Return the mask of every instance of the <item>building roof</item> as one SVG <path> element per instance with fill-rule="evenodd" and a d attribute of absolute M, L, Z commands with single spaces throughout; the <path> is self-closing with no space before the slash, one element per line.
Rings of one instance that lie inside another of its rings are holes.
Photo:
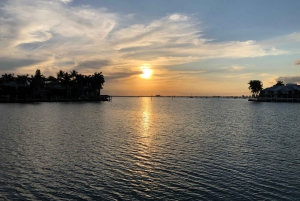
<path fill-rule="evenodd" d="M 262 91 L 275 91 L 273 92 L 279 91 L 283 92 L 285 91 L 289 91 L 300 90 L 300 85 L 294 84 L 288 84 L 284 86 L 273 86 L 265 89 Z"/>

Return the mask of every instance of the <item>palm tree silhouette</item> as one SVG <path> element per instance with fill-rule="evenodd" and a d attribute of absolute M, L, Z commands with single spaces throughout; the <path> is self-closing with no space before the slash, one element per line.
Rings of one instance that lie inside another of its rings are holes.
<path fill-rule="evenodd" d="M 249 84 L 249 85 L 248 89 L 251 90 L 252 94 L 256 96 L 258 95 L 263 88 L 263 85 L 261 81 L 259 80 L 250 80 L 248 84 Z"/>
<path fill-rule="evenodd" d="M 67 72 L 61 70 L 56 73 L 56 77 L 50 75 L 46 79 L 39 69 L 37 69 L 34 75 L 18 75 L 14 78 L 14 74 L 3 74 L 0 78 L 1 91 L 1 95 L 8 95 L 15 98 L 17 101 L 19 96 L 24 98 L 26 95 L 26 101 L 28 95 L 36 98 L 34 99 L 42 97 L 44 101 L 45 96 L 50 100 L 57 99 L 57 97 L 64 98 L 60 100 L 80 99 L 83 95 L 87 100 L 102 100 L 101 95 L 101 90 L 103 87 L 105 81 L 102 72 L 96 72 L 92 75 L 83 75 L 74 70 Z M 45 81 L 58 81 L 62 87 L 57 87 L 57 83 L 52 84 L 44 88 L 45 84 L 51 84 L 49 83 L 45 83 Z M 29 88 L 26 84 L 30 83 Z M 22 90 L 18 89 L 22 86 Z"/>
<path fill-rule="evenodd" d="M 95 92 L 95 96 L 98 97 L 100 96 L 100 92 L 102 88 L 103 90 L 103 85 L 105 81 L 104 79 L 104 75 L 103 77 L 102 72 L 99 73 L 95 72 L 93 76 L 93 88 Z"/>
<path fill-rule="evenodd" d="M 57 79 L 58 81 L 62 81 L 65 73 L 65 72 L 61 70 L 55 74 L 57 74 Z"/>

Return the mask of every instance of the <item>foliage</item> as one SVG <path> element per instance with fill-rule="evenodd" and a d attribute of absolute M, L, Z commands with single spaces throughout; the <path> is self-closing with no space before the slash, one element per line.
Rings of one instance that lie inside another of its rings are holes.
<path fill-rule="evenodd" d="M 256 96 L 258 95 L 263 88 L 263 85 L 261 81 L 259 80 L 250 80 L 248 84 L 249 84 L 249 85 L 248 89 L 251 90 L 251 93 Z"/>
<path fill-rule="evenodd" d="M 284 85 L 283 81 L 277 81 L 277 83 L 273 86 L 284 86 Z"/>
<path fill-rule="evenodd" d="M 3 74 L 0 78 L 0 96 L 18 96 L 22 98 L 41 96 L 47 96 L 48 98 L 59 97 L 67 99 L 70 98 L 76 99 L 84 97 L 85 98 L 95 98 L 100 96 L 100 91 L 103 87 L 105 81 L 102 72 L 96 72 L 92 75 L 83 75 L 74 70 L 70 72 L 65 72 L 61 70 L 55 74 L 57 76 L 48 76 L 47 78 L 43 75 L 39 69 L 37 69 L 34 75 L 20 75 L 14 76 L 14 74 Z"/>
<path fill-rule="evenodd" d="M 37 69 L 35 75 L 33 76 L 31 76 L 31 82 L 30 84 L 33 89 L 36 90 L 39 88 L 43 88 L 45 80 L 45 77 L 44 77 L 39 69 Z"/>

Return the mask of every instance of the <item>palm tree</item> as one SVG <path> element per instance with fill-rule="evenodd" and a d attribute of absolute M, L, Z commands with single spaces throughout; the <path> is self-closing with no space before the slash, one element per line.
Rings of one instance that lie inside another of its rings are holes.
<path fill-rule="evenodd" d="M 259 80 L 250 80 L 248 84 L 249 84 L 249 85 L 248 89 L 251 90 L 252 94 L 256 96 L 258 95 L 263 88 L 263 85 L 261 81 Z"/>
<path fill-rule="evenodd" d="M 87 91 L 87 95 L 91 95 L 92 91 L 92 83 L 93 77 L 90 75 L 85 75 L 84 78 L 84 84 L 85 88 L 84 92 L 86 95 L 85 91 L 86 93 Z"/>
<path fill-rule="evenodd" d="M 29 75 L 27 74 L 25 75 L 17 75 L 17 77 L 15 79 L 16 84 L 16 88 L 17 98 L 20 97 L 18 96 L 24 94 L 24 87 L 26 87 L 27 82 L 28 84 Z M 20 86 L 21 87 L 23 87 L 23 90 L 19 91 Z"/>
<path fill-rule="evenodd" d="M 104 75 L 103 77 L 102 72 L 99 73 L 95 72 L 93 76 L 93 85 L 95 86 L 93 86 L 95 93 L 96 97 L 100 96 L 100 90 L 103 89 L 103 85 L 105 81 L 104 79 Z"/>
<path fill-rule="evenodd" d="M 50 75 L 46 78 L 44 77 L 39 69 L 37 69 L 34 75 L 18 75 L 14 78 L 14 74 L 5 74 L 1 75 L 0 79 L 1 91 L 2 94 L 16 95 L 16 97 L 20 96 L 24 97 L 28 95 L 34 96 L 47 94 L 48 98 L 54 95 L 64 96 L 69 99 L 70 94 L 72 98 L 76 97 L 78 98 L 83 95 L 87 95 L 91 98 L 99 97 L 102 88 L 105 81 L 102 72 L 96 72 L 92 75 L 85 75 L 79 74 L 75 69 L 69 72 L 65 72 L 61 70 L 57 72 L 55 77 Z M 59 81 L 65 89 L 61 90 L 56 88 L 45 90 L 41 90 L 44 86 L 45 81 Z M 26 83 L 30 83 L 30 87 L 26 87 Z"/>
<path fill-rule="evenodd" d="M 14 74 L 6 74 L 6 73 L 2 75 L 1 78 L 1 82 L 3 83 L 7 83 L 14 82 L 15 79 Z"/>
<path fill-rule="evenodd" d="M 68 98 L 69 97 L 70 91 L 70 87 L 69 87 L 71 79 L 71 75 L 67 72 L 65 72 L 62 79 L 63 79 L 62 82 L 62 83 L 64 86 L 66 90 L 66 94 Z"/>
<path fill-rule="evenodd" d="M 71 70 L 73 71 L 70 71 L 69 75 L 70 77 L 70 81 L 69 85 L 71 89 L 72 93 L 71 91 L 72 94 L 76 93 L 77 95 L 77 88 L 76 90 L 77 85 L 76 81 L 77 83 L 76 77 L 78 74 L 79 73 L 75 70 Z"/>
<path fill-rule="evenodd" d="M 60 70 L 61 71 L 57 72 L 57 79 L 58 81 L 62 81 L 65 73 L 64 71 Z"/>
<path fill-rule="evenodd" d="M 70 73 L 71 78 L 72 80 L 76 79 L 76 75 L 78 75 L 78 72 L 76 70 L 72 70 Z"/>
<path fill-rule="evenodd" d="M 29 76 L 28 74 L 24 75 L 17 75 L 16 82 L 16 83 L 20 85 L 24 85 L 27 84 L 27 83 Z"/>
<path fill-rule="evenodd" d="M 32 80 L 31 85 L 35 90 L 44 86 L 45 77 L 42 75 L 40 70 L 38 69 L 37 69 L 35 74 L 36 75 L 32 76 L 31 77 Z"/>
<path fill-rule="evenodd" d="M 22 84 L 23 86 L 27 84 L 29 76 L 28 74 L 24 75 L 17 75 L 17 78 L 16 76 L 15 81 L 17 85 L 17 87 L 20 87 Z"/>
<path fill-rule="evenodd" d="M 5 89 L 1 92 L 4 93 L 6 95 L 15 95 L 15 88 L 13 86 L 15 83 L 15 79 L 14 74 L 6 74 L 6 73 L 2 75 L 0 79 L 0 85 L 7 85 L 2 87 L 4 88 L 2 89 Z"/>
<path fill-rule="evenodd" d="M 78 72 L 75 77 L 74 84 L 75 89 L 76 87 L 76 96 L 79 97 L 79 95 L 83 95 L 84 83 L 84 76 L 82 74 L 78 74 Z"/>

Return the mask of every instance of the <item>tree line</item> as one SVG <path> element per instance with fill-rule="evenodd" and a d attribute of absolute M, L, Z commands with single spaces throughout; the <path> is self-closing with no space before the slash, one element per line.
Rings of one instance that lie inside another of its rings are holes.
<path fill-rule="evenodd" d="M 263 89 L 263 83 L 259 80 L 251 80 L 248 82 L 249 86 L 248 88 L 255 97 L 257 97 Z M 278 82 L 274 85 L 272 86 L 284 86 L 284 85 L 283 81 L 276 81 Z"/>
<path fill-rule="evenodd" d="M 1 75 L 0 80 L 0 96 L 4 97 L 9 96 L 12 98 L 49 98 L 58 97 L 67 99 L 74 98 L 72 99 L 83 98 L 95 98 L 100 97 L 100 92 L 103 87 L 105 80 L 102 72 L 96 72 L 91 75 L 85 75 L 78 73 L 75 69 L 70 72 L 65 72 L 61 70 L 54 76 L 51 75 L 47 77 L 43 75 L 39 69 L 37 69 L 34 75 L 29 76 L 28 74 L 24 75 L 5 74 Z"/>

